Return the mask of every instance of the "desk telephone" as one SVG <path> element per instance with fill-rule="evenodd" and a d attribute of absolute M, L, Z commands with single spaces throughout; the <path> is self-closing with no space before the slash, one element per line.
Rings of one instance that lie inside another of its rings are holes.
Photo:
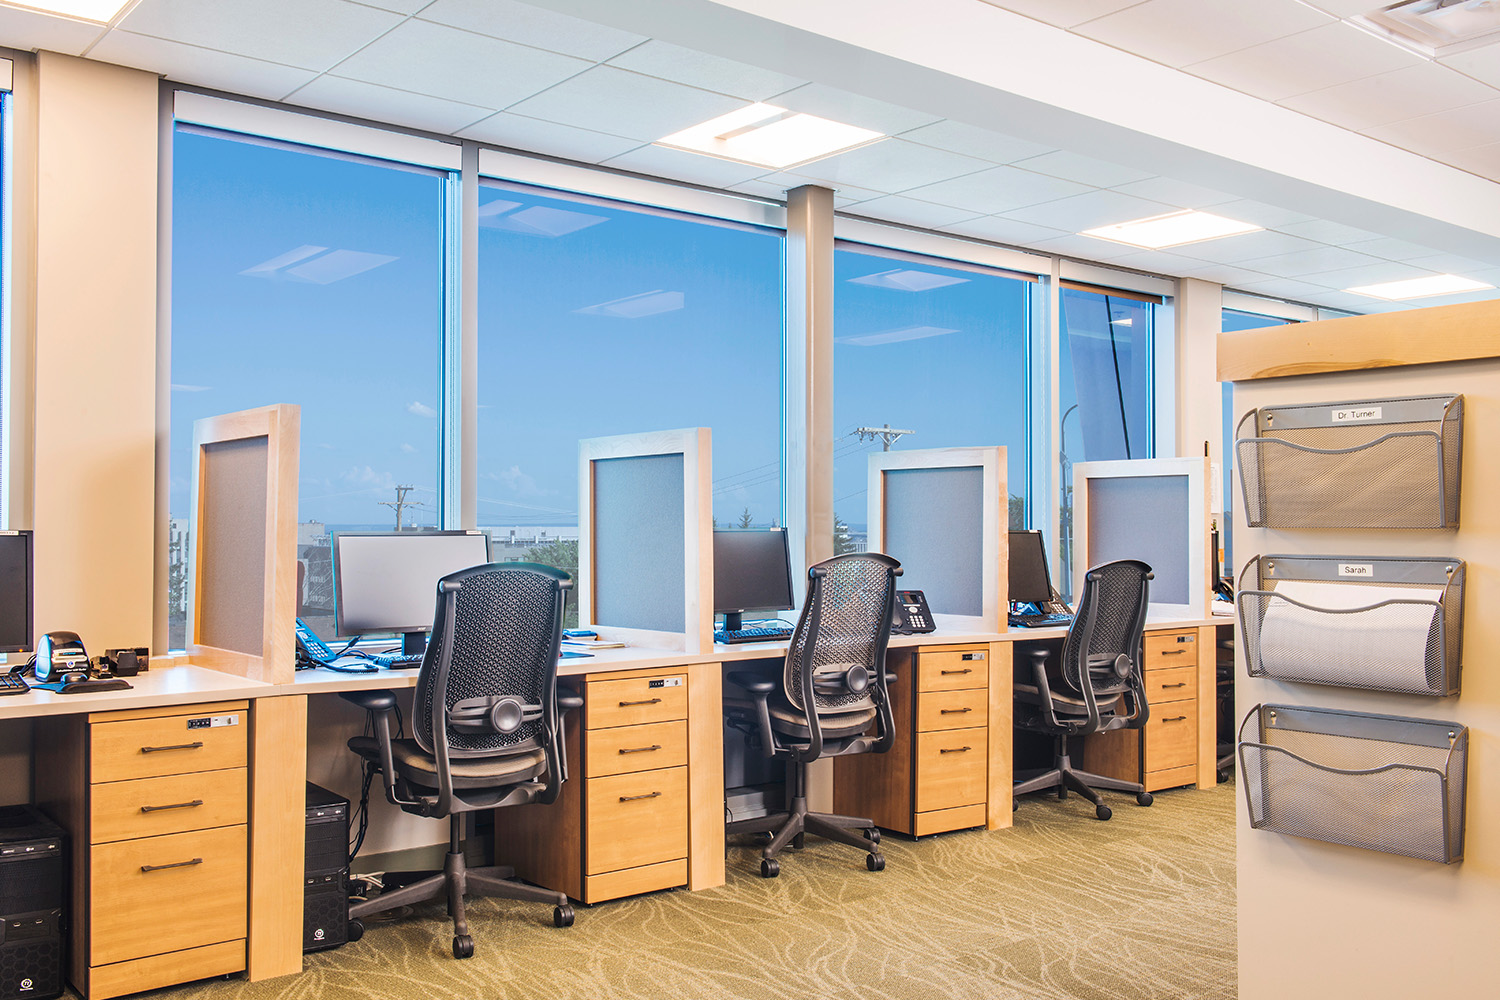
<path fill-rule="evenodd" d="M 923 592 L 915 590 L 907 591 L 898 590 L 895 595 L 891 631 L 896 634 L 904 634 L 929 633 L 935 631 L 935 625 Z"/>

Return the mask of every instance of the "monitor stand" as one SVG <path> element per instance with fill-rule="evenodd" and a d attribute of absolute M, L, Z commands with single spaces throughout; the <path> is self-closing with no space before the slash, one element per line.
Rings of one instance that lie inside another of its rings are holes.
<path fill-rule="evenodd" d="M 424 656 L 428 640 L 428 631 L 422 631 L 411 631 L 402 633 L 402 643 L 401 656 Z"/>
<path fill-rule="evenodd" d="M 722 628 L 723 631 L 740 631 L 743 627 L 743 612 L 725 612 Z"/>

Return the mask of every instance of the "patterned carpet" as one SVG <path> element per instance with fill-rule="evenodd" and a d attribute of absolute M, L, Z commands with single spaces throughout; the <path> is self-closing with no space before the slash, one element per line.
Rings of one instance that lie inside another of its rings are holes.
<path fill-rule="evenodd" d="M 561 1000 L 831 997 L 893 1000 L 952 998 L 1035 1000 L 1233 1000 L 1236 996 L 1234 784 L 1211 790 L 1162 792 L 1149 810 L 1113 795 L 1114 820 L 1100 824 L 1084 801 L 1033 797 L 1023 800 L 1012 831 L 963 831 L 915 842 L 893 835 L 883 841 L 887 870 L 869 874 L 859 852 L 810 838 L 807 850 L 787 856 L 778 879 L 762 880 L 753 849 L 731 849 L 726 886 L 696 893 L 669 892 L 579 909 L 574 928 L 554 929 L 549 906 L 482 900 L 469 908 L 476 956 L 457 962 L 449 954 L 451 929 L 439 904 L 395 924 L 371 925 L 362 941 L 307 958 L 304 974 L 258 983 L 210 981 L 153 993 L 155 1000 L 254 1000 L 529 997 Z"/>

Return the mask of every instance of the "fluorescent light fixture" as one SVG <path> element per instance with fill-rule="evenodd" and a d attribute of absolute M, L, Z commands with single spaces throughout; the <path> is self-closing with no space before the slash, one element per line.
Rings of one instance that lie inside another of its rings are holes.
<path fill-rule="evenodd" d="M 1486 45 L 1500 39 L 1500 0 L 1404 0 L 1349 19 L 1353 23 L 1371 28 L 1408 48 L 1428 57 L 1449 55 Z"/>
<path fill-rule="evenodd" d="M 1200 211 L 1186 210 L 1083 231 L 1082 235 L 1146 249 L 1160 249 L 1259 231 L 1264 227 L 1242 222 Z"/>
<path fill-rule="evenodd" d="M 967 282 L 970 279 L 911 269 L 896 269 L 848 279 L 848 282 L 901 291 L 920 292 Z"/>
<path fill-rule="evenodd" d="M 1345 291 L 1357 294 L 1394 301 L 1491 289 L 1495 286 L 1450 274 L 1438 274 L 1403 280 L 1350 288 Z"/>
<path fill-rule="evenodd" d="M 578 314 L 630 319 L 636 319 L 682 309 L 685 305 L 685 295 L 682 291 L 654 290 L 573 310 Z"/>
<path fill-rule="evenodd" d="M 656 145 L 776 169 L 785 169 L 797 166 L 885 138 L 881 133 L 766 104 L 757 103 L 657 140 Z"/>
<path fill-rule="evenodd" d="M 3 6 L 18 7 L 73 18 L 101 23 L 108 23 L 133 0 L 36 0 L 36 2 L 20 3 L 6 1 Z"/>
<path fill-rule="evenodd" d="M 959 330 L 929 326 L 913 326 L 863 335 L 835 338 L 835 343 L 864 347 L 870 347 L 947 335 L 959 332 Z"/>

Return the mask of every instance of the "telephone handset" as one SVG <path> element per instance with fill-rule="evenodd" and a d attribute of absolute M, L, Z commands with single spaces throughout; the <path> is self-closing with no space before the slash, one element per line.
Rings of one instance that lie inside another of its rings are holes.
<path fill-rule="evenodd" d="M 917 590 L 904 591 L 898 590 L 895 595 L 891 631 L 897 634 L 929 633 L 935 630 L 935 625 L 924 594 Z"/>
<path fill-rule="evenodd" d="M 297 669 L 320 667 L 347 673 L 364 673 L 375 672 L 380 668 L 374 661 L 351 660 L 334 651 L 323 642 L 302 619 L 298 618 L 296 622 L 297 656 Z"/>

